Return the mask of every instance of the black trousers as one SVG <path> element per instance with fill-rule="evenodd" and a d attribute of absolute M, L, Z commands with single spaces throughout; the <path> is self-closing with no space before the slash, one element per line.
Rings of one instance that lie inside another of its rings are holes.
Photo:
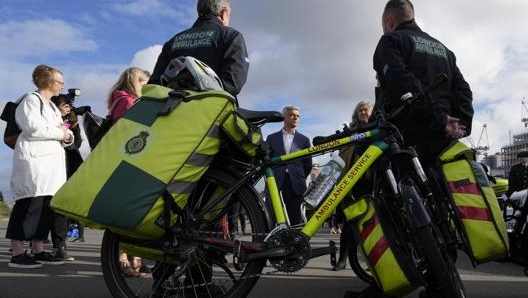
<path fill-rule="evenodd" d="M 69 225 L 69 219 L 62 215 L 58 214 L 54 212 L 54 216 L 53 223 L 51 227 L 51 240 L 54 248 L 59 248 L 61 247 L 66 248 L 66 243 L 67 233 Z"/>
<path fill-rule="evenodd" d="M 293 190 L 289 177 L 286 177 L 285 182 L 281 190 L 282 192 L 282 197 L 284 201 L 290 222 L 293 226 L 294 225 L 303 223 L 302 213 L 300 207 L 303 202 L 304 198 L 302 194 L 300 195 L 296 194 Z"/>
<path fill-rule="evenodd" d="M 23 241 L 38 240 L 45 240 L 52 224 L 53 220 L 53 211 L 49 205 L 52 196 L 38 196 L 40 197 L 29 198 L 25 198 L 17 200 L 11 212 L 6 232 L 6 238 Z"/>

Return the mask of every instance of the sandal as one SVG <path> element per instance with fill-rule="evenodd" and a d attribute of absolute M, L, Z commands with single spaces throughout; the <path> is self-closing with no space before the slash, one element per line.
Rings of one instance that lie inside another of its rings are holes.
<path fill-rule="evenodd" d="M 148 266 L 143 264 L 143 265 L 140 266 L 138 270 L 139 273 L 147 274 L 151 274 L 152 272 L 152 271 Z"/>
<path fill-rule="evenodd" d="M 147 274 L 149 274 L 151 273 L 151 269 L 145 264 L 143 264 L 142 259 L 139 257 L 134 256 L 133 258 L 132 265 L 133 269 L 136 273 L 142 277 Z"/>
<path fill-rule="evenodd" d="M 139 277 L 140 275 L 140 273 L 135 271 L 134 269 L 127 260 L 125 261 L 120 261 L 120 267 L 122 272 L 125 276 L 126 277 Z"/>

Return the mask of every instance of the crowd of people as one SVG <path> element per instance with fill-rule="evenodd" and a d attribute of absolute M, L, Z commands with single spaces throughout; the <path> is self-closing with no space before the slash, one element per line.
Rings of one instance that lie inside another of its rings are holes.
<path fill-rule="evenodd" d="M 38 65 L 31 75 L 37 91 L 22 96 L 16 115 L 16 121 L 22 131 L 14 147 L 11 189 L 15 202 L 7 228 L 6 238 L 11 239 L 12 256 L 8 266 L 18 268 L 39 268 L 45 265 L 58 265 L 75 259 L 67 252 L 66 233 L 70 221 L 65 217 L 57 214 L 48 206 L 51 198 L 83 160 L 79 153 L 81 141 L 77 117 L 67 102 L 56 99 L 64 85 L 64 75 L 59 69 L 45 65 Z M 425 165 L 430 166 L 436 156 L 454 140 L 470 135 L 473 112 L 471 89 L 458 68 L 454 54 L 438 40 L 421 30 L 415 20 L 414 8 L 410 0 L 388 0 L 382 15 L 382 34 L 373 57 L 373 66 L 379 85 L 376 90 L 375 106 L 371 101 L 360 101 L 353 110 L 349 129 L 360 128 L 367 123 L 376 109 L 382 108 L 389 112 L 401 106 L 401 96 L 409 92 L 418 94 L 440 73 L 448 74 L 448 83 L 433 91 L 434 104 L 409 111 L 396 121 L 408 145 L 415 146 Z M 165 43 L 152 72 L 135 67 L 124 70 L 109 92 L 107 103 L 108 113 L 115 123 L 141 96 L 141 87 L 145 84 L 162 84 L 164 72 L 173 59 L 183 56 L 192 56 L 210 66 L 218 75 L 225 90 L 236 97 L 246 82 L 249 66 L 248 55 L 243 35 L 229 25 L 231 6 L 229 0 L 197 0 L 198 18 L 190 28 L 178 33 Z M 307 189 L 306 181 L 312 172 L 312 159 L 304 159 L 273 170 L 291 225 L 303 224 L 303 196 Z M 311 147 L 310 138 L 299 131 L 301 108 L 287 105 L 283 110 L 284 124 L 282 129 L 266 137 L 274 157 Z M 332 221 L 332 232 L 341 235 L 341 246 L 338 262 L 334 269 L 339 270 L 346 266 L 346 248 L 349 229 L 339 207 Z M 146 271 L 139 258 L 127 255 L 123 250 L 119 257 L 124 273 L 131 276 L 139 276 Z M 338 152 L 345 162 L 345 172 L 365 149 L 354 145 Z M 362 196 L 373 189 L 368 174 L 349 194 L 349 198 Z M 44 241 L 51 232 L 54 250 L 50 253 L 44 250 Z M 208 42 L 192 42 L 198 37 L 208 36 Z M 362 293 L 348 292 L 346 297 L 361 297 Z M 216 32 L 205 35 L 200 32 Z"/>

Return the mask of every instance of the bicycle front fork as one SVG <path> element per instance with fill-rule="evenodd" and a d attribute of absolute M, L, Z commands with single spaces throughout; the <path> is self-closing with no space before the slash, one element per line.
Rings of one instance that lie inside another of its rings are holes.
<path fill-rule="evenodd" d="M 426 226 L 431 223 L 431 217 L 424 204 L 424 199 L 420 194 L 418 186 L 411 178 L 400 179 L 398 184 L 391 166 L 385 169 L 385 174 L 390 185 L 392 191 L 395 196 L 401 196 L 406 210 L 414 228 L 418 228 Z M 411 163 L 415 172 L 420 180 L 420 185 L 425 186 L 427 196 L 431 195 L 430 189 L 427 186 L 428 180 L 424 170 L 413 148 L 409 148 L 411 159 Z"/>

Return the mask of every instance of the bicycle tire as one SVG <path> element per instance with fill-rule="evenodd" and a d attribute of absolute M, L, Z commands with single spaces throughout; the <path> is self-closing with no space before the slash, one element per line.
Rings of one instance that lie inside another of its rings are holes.
<path fill-rule="evenodd" d="M 452 255 L 436 236 L 435 229 L 431 223 L 422 227 L 417 228 L 415 232 L 417 243 L 421 248 L 421 252 L 426 259 L 428 265 L 426 275 L 432 284 L 428 286 L 428 291 L 442 292 L 444 297 L 457 298 L 465 298 L 465 290 L 460 276 L 453 260 Z M 402 189 L 402 193 L 415 196 L 412 200 L 421 200 L 413 179 L 408 179 L 401 184 L 403 188 L 409 189 Z"/>
<path fill-rule="evenodd" d="M 352 270 L 357 277 L 368 284 L 374 286 L 378 286 L 374 278 L 370 273 L 370 269 L 367 264 L 363 259 L 364 259 L 363 253 L 360 250 L 357 243 L 352 239 L 348 244 L 348 256 L 350 265 Z"/>
<path fill-rule="evenodd" d="M 179 244 L 188 254 L 188 262 L 178 262 L 170 258 L 163 259 L 151 257 L 148 253 L 139 255 L 150 268 L 152 273 L 139 278 L 129 278 L 122 273 L 118 259 L 120 248 L 131 241 L 121 242 L 125 238 L 106 229 L 103 239 L 101 249 L 101 262 L 104 279 L 109 290 L 114 298 L 184 297 L 217 298 L 242 298 L 247 296 L 257 281 L 266 263 L 265 259 L 257 260 L 246 263 L 237 263 L 231 251 L 225 250 L 209 245 L 190 243 Z M 239 222 L 243 213 L 245 224 L 245 234 L 238 229 L 227 236 L 233 239 L 258 242 L 263 241 L 268 230 L 267 219 L 257 193 L 250 185 L 243 185 L 232 195 L 230 201 L 235 202 L 239 206 L 237 214 L 229 213 L 225 206 L 218 206 L 215 212 L 222 212 Z M 218 194 L 218 189 L 226 189 L 234 185 L 239 180 L 226 171 L 211 168 L 202 178 L 190 197 L 182 215 L 180 221 L 183 226 L 205 206 L 211 195 Z M 200 227 L 200 231 L 211 237 L 225 237 L 224 232 L 218 228 L 218 222 L 209 222 L 205 218 Z M 168 278 L 159 278 L 162 274 Z"/>
<path fill-rule="evenodd" d="M 428 273 L 434 281 L 433 288 L 428 290 L 443 292 L 444 297 L 463 298 L 465 297 L 465 289 L 457 269 L 450 253 L 439 248 L 438 242 L 433 234 L 431 225 L 417 230 L 417 237 L 422 241 L 424 257 L 426 257 L 428 264 Z"/>

